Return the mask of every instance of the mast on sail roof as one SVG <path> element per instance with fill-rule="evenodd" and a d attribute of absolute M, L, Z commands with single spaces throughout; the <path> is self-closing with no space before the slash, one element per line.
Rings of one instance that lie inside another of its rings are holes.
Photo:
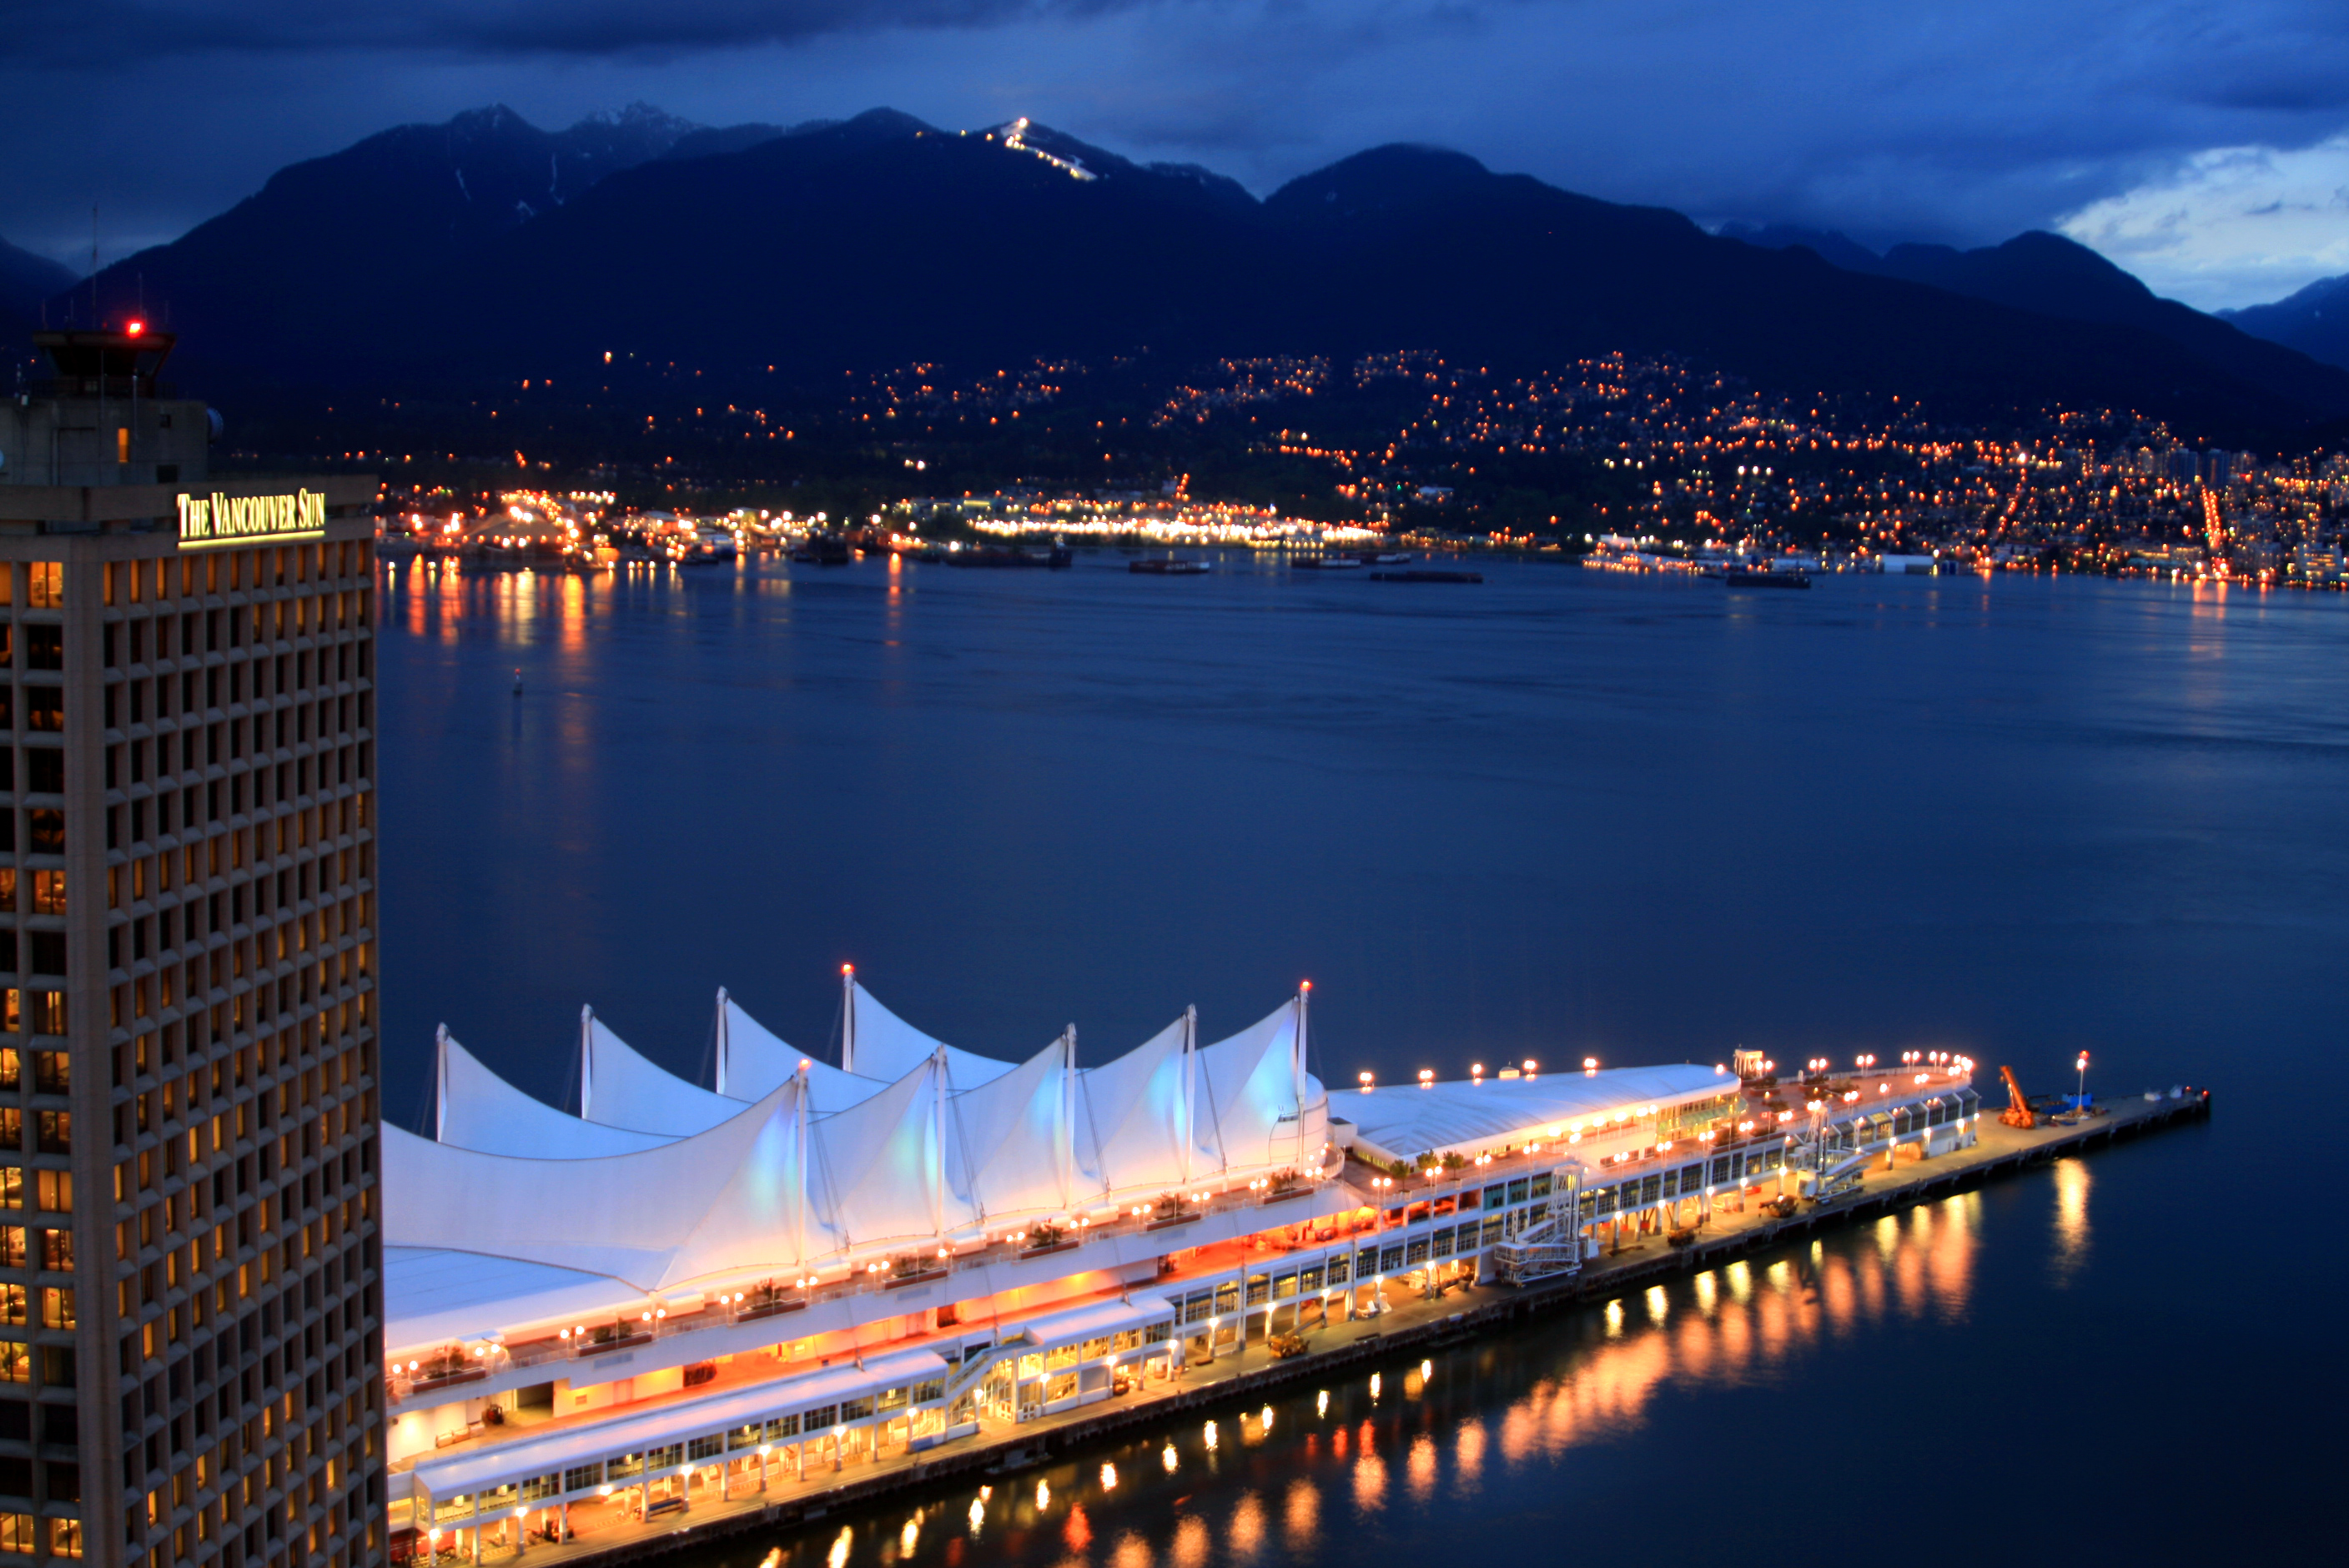
<path fill-rule="evenodd" d="M 942 1241 L 947 1203 L 946 1185 L 947 1176 L 946 1121 L 948 1077 L 947 1067 L 947 1048 L 942 1043 L 932 1057 L 933 1094 L 932 1099 L 932 1142 L 934 1164 L 932 1188 L 934 1237 Z"/>
<path fill-rule="evenodd" d="M 1076 1084 L 1076 1027 L 1072 1023 L 1067 1026 L 1061 1037 L 1061 1090 L 1056 1134 L 1058 1173 L 1063 1208 L 1072 1206 L 1074 1202 L 1073 1131 Z"/>
<path fill-rule="evenodd" d="M 1194 1005 L 1186 1006 L 1184 1021 L 1180 1092 L 1181 1096 L 1182 1144 L 1179 1166 L 1181 1183 L 1187 1187 L 1192 1179 L 1195 1154 L 1195 1117 L 1196 1051 L 1195 1029 L 1196 1009 Z"/>
<path fill-rule="evenodd" d="M 722 985 L 718 988 L 716 995 L 715 1049 L 715 1091 L 721 1096 L 726 1095 L 728 1077 L 729 1031 L 726 1003 L 728 998 L 727 989 Z"/>
<path fill-rule="evenodd" d="M 583 1005 L 580 1016 L 581 1091 L 579 1114 L 583 1120 L 589 1119 L 592 1102 L 593 1062 L 592 1039 L 593 1021 L 592 1006 Z"/>
<path fill-rule="evenodd" d="M 1306 1095 L 1308 1016 L 1311 981 L 1301 981 L 1296 1002 L 1297 1019 L 1293 1043 L 1293 1086 L 1299 1119 L 1299 1133 L 1302 1135 Z"/>
<path fill-rule="evenodd" d="M 843 1071 L 854 1073 L 854 1068 L 855 1037 L 854 972 L 853 964 L 843 964 L 842 970 L 843 993 L 841 1064 Z"/>
<path fill-rule="evenodd" d="M 809 1120 L 809 1060 L 802 1057 L 796 1071 L 797 1089 L 795 1115 L 796 1133 L 794 1154 L 796 1171 L 797 1200 L 793 1212 L 793 1253 L 795 1266 L 803 1265 L 806 1254 L 806 1221 L 808 1202 Z"/>

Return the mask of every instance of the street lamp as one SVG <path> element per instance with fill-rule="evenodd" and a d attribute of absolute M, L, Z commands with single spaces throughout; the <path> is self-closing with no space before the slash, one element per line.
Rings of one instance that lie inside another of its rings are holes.
<path fill-rule="evenodd" d="M 2078 1078 L 2079 1090 L 2075 1101 L 2075 1109 L 2084 1113 L 2085 1109 L 2085 1073 L 2089 1061 L 2089 1053 L 2085 1049 L 2080 1052 L 2075 1064 Z"/>

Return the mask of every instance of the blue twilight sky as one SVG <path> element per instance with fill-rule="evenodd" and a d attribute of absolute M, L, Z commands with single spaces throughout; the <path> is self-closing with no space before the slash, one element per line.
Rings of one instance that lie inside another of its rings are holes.
<path fill-rule="evenodd" d="M 1738 219 L 1839 227 L 1864 242 L 1994 242 L 2027 227 L 2063 227 L 2170 294 L 2205 307 L 2257 303 L 2349 267 L 2349 0 L 0 0 L 0 122 L 10 180 L 0 183 L 0 237 L 86 266 L 94 202 L 105 256 L 171 237 L 255 189 L 272 170 L 391 126 L 501 101 L 547 128 L 639 98 L 706 124 L 842 116 L 883 103 L 950 127 L 1028 116 L 1133 157 L 1199 160 L 1259 191 L 1361 147 L 1398 139 L 1441 143 L 1581 192 L 1671 206 L 1706 222 Z"/>

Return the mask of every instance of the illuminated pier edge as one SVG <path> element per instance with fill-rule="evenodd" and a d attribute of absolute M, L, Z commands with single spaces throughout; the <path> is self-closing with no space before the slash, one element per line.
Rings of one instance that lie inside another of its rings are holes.
<path fill-rule="evenodd" d="M 1076 1067 L 1072 1028 L 1022 1062 L 1002 1062 L 936 1041 L 888 1011 L 845 971 L 842 1068 L 805 1058 L 718 993 L 714 1089 L 675 1078 L 582 1009 L 579 1117 L 530 1099 L 441 1032 L 432 1139 L 385 1130 L 390 1522 L 423 1552 L 512 1550 L 520 1531 L 587 1530 L 840 1472 L 863 1462 L 993 1437 L 1255 1343 L 1385 1310 L 1392 1295 L 1563 1276 L 1620 1235 L 1692 1226 L 1715 1204 L 1837 1188 L 1871 1162 L 1930 1157 L 1973 1145 L 1979 1109 L 1963 1057 L 1777 1080 L 1754 1063 L 1542 1072 L 1531 1062 L 1500 1076 L 1329 1091 L 1306 1068 L 1309 990 L 1230 1038 L 1202 1046 L 1190 1011 L 1131 1052 L 1095 1068 Z"/>

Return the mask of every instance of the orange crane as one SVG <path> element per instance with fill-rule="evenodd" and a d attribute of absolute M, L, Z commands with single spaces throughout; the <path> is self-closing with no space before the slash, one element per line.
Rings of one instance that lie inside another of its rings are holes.
<path fill-rule="evenodd" d="M 2010 1095 L 2010 1106 L 2000 1113 L 1999 1119 L 2003 1124 L 2025 1130 L 2035 1128 L 2036 1119 L 2011 1068 L 2002 1066 L 1999 1070 Z"/>

